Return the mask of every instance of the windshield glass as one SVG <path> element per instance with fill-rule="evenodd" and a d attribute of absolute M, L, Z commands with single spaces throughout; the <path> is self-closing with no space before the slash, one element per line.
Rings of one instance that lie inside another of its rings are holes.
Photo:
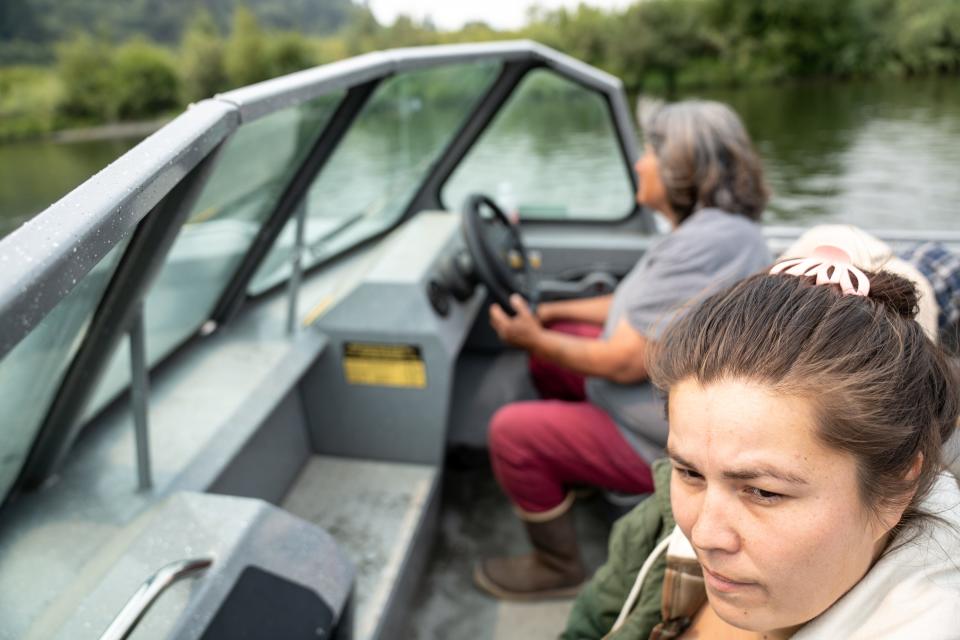
<path fill-rule="evenodd" d="M 2 419 L 2 447 L 0 451 L 0 496 L 5 496 L 18 476 L 65 372 L 81 344 L 94 313 L 127 243 L 123 240 L 111 250 L 43 319 L 23 340 L 0 361 L 0 415 Z"/>
<path fill-rule="evenodd" d="M 470 193 L 484 193 L 498 200 L 503 207 L 517 209 L 522 219 L 583 220 L 619 220 L 630 214 L 634 208 L 632 181 L 607 102 L 602 95 L 547 70 L 538 69 L 527 74 L 488 128 L 457 168 L 442 190 L 442 201 L 446 209 L 460 209 Z"/>
<path fill-rule="evenodd" d="M 339 92 L 270 115 L 241 126 L 226 143 L 211 174 L 145 300 L 145 323 L 148 366 L 152 366 L 198 330 L 208 318 L 221 293 L 296 171 L 344 95 Z M 130 383 L 129 343 L 122 341 L 84 414 L 85 421 Z"/>
<path fill-rule="evenodd" d="M 435 160 L 459 129 L 474 106 L 496 77 L 501 65 L 494 61 L 446 66 L 402 74 L 384 81 L 364 107 L 327 164 L 311 184 L 302 204 L 306 209 L 304 267 L 310 267 L 390 227 L 399 219 Z M 289 278 L 296 220 L 292 217 L 252 281 L 249 291 L 255 295 Z"/>

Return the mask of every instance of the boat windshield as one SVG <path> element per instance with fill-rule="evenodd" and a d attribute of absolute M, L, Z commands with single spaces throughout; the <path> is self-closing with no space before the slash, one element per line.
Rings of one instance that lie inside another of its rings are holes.
<path fill-rule="evenodd" d="M 208 318 L 226 284 L 252 243 L 263 222 L 276 205 L 291 177 L 303 161 L 312 143 L 324 128 L 345 92 L 340 91 L 277 112 L 242 126 L 227 140 L 213 170 L 145 300 L 144 313 L 148 367 L 154 365 L 197 331 Z M 121 341 L 81 420 L 90 418 L 130 383 L 129 342 Z"/>
<path fill-rule="evenodd" d="M 511 193 L 522 219 L 581 220 L 620 220 L 631 214 L 634 208 L 634 187 L 604 97 L 549 70 L 539 69 L 528 73 L 495 119 L 453 174 L 441 193 L 445 208 L 459 208 L 470 193 L 481 192 L 502 197 L 505 190 Z M 506 175 L 504 167 L 511 167 Z"/>
<path fill-rule="evenodd" d="M 0 455 L 0 496 L 7 494 L 20 472 L 53 398 L 86 333 L 93 315 L 127 243 L 123 241 L 116 245 L 30 333 L 0 361 L 0 413 L 3 429 L 2 455 Z"/>
<path fill-rule="evenodd" d="M 444 66 L 401 74 L 384 81 L 363 108 L 333 155 L 311 184 L 301 205 L 306 208 L 305 243 L 307 249 L 304 266 L 309 268 L 390 227 L 398 221 L 440 153 L 452 140 L 477 102 L 485 93 L 496 77 L 501 65 L 494 61 Z M 297 218 L 291 218 L 251 283 L 249 293 L 256 295 L 289 278 Z"/>

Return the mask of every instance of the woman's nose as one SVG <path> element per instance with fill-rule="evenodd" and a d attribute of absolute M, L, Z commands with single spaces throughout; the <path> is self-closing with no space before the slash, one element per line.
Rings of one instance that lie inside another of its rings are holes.
<path fill-rule="evenodd" d="M 694 524 L 691 530 L 691 542 L 696 548 L 706 551 L 718 551 L 733 553 L 740 549 L 740 537 L 735 525 L 732 511 L 734 507 L 730 502 L 730 498 L 724 496 L 718 492 L 712 492 L 708 490 L 704 496 Z"/>

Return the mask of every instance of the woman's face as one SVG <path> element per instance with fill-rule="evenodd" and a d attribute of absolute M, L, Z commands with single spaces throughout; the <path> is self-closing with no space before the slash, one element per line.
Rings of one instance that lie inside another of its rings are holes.
<path fill-rule="evenodd" d="M 644 148 L 644 153 L 635 165 L 639 183 L 637 195 L 637 202 L 642 205 L 650 207 L 659 211 L 672 219 L 664 185 L 660 175 L 659 162 L 651 147 L 648 143 Z"/>
<path fill-rule="evenodd" d="M 777 395 L 760 384 L 733 380 L 702 385 L 689 378 L 670 389 L 668 450 L 672 461 L 671 502 L 676 521 L 693 546 L 702 566 L 709 603 L 722 620 L 741 629 L 770 632 L 791 629 L 820 615 L 864 576 L 885 542 L 888 527 L 868 511 L 859 499 L 855 461 L 850 455 L 830 449 L 816 440 L 813 410 L 806 400 Z"/>

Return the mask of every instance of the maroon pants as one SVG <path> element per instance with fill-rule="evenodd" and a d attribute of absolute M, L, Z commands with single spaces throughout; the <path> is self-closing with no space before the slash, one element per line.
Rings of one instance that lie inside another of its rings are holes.
<path fill-rule="evenodd" d="M 653 490 L 650 469 L 624 438 L 610 416 L 585 400 L 583 377 L 539 358 L 531 357 L 530 369 L 534 384 L 545 400 L 513 403 L 500 409 L 491 420 L 488 438 L 493 469 L 499 483 L 513 502 L 524 511 L 534 513 L 547 511 L 561 504 L 571 485 L 591 485 L 631 493 L 647 493 Z M 599 326 L 574 323 L 555 323 L 549 329 L 596 339 L 600 333 Z"/>

